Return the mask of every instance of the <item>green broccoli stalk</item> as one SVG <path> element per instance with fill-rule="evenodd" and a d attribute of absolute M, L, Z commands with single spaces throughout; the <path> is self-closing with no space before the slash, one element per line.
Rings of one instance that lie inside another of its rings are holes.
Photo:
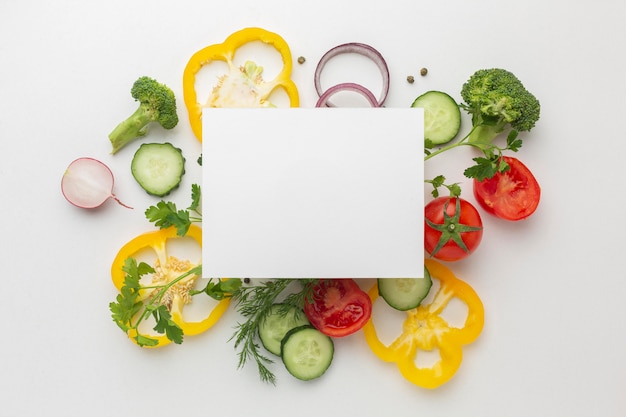
<path fill-rule="evenodd" d="M 164 129 L 172 129 L 178 124 L 178 118 L 176 110 L 176 100 L 173 91 L 168 87 L 149 77 L 143 76 L 136 80 L 131 89 L 131 96 L 140 103 L 136 111 L 129 117 L 118 125 L 109 135 L 112 146 L 112 154 L 114 154 L 131 141 L 146 134 L 148 125 L 153 122 L 158 122 Z"/>
<path fill-rule="evenodd" d="M 426 160 L 453 148 L 466 145 L 476 148 L 483 152 L 484 156 L 472 159 L 477 163 L 464 171 L 464 175 L 469 178 L 475 178 L 480 181 L 492 177 L 498 172 L 505 172 L 509 168 L 501 157 L 503 152 L 507 150 L 517 152 L 522 145 L 522 140 L 518 138 L 519 132 L 532 130 L 539 118 L 540 112 L 540 102 L 523 85 L 519 79 L 512 73 L 503 69 L 494 68 L 477 70 L 462 87 L 461 96 L 465 102 L 458 105 L 472 116 L 472 128 L 468 135 L 456 142 L 433 151 L 434 144 L 426 142 Z M 506 147 L 500 147 L 493 143 L 494 139 L 507 131 Z"/>
<path fill-rule="evenodd" d="M 462 87 L 461 95 L 465 103 L 460 106 L 471 115 L 473 128 L 468 138 L 469 143 L 486 144 L 491 143 L 494 138 L 506 130 L 529 131 L 535 126 L 540 114 L 540 102 L 523 85 L 519 79 L 512 73 L 503 69 L 494 68 L 477 70 Z"/>

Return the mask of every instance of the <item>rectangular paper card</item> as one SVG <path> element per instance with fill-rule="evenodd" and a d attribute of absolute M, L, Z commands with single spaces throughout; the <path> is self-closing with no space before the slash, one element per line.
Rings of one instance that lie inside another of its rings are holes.
<path fill-rule="evenodd" d="M 354 278 L 423 277 L 423 211 L 423 110 L 418 108 L 330 108 L 212 109 L 203 111 L 203 174 L 202 179 L 203 277 L 274 278 Z"/>

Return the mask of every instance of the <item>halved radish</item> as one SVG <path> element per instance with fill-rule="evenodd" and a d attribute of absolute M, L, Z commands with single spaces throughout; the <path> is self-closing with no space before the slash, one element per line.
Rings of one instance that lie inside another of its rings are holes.
<path fill-rule="evenodd" d="M 131 208 L 120 201 L 113 193 L 114 177 L 109 167 L 100 161 L 89 157 L 81 157 L 70 163 L 63 176 L 61 186 L 62 192 L 67 201 L 78 207 L 87 209 L 100 207 L 107 199 L 112 198 L 124 207 Z"/>

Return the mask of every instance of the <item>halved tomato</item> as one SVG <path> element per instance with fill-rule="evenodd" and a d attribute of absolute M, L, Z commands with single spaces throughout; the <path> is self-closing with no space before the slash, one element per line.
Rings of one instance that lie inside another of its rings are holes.
<path fill-rule="evenodd" d="M 311 324 L 321 332 L 331 337 L 343 337 L 359 331 L 371 317 L 372 305 L 370 298 L 358 285 L 353 279 L 346 278 L 342 279 L 321 279 L 312 287 L 312 300 L 304 302 L 304 311 Z"/>
<path fill-rule="evenodd" d="M 487 212 L 505 220 L 514 221 L 525 219 L 535 212 L 539 204 L 541 191 L 538 183 L 532 172 L 520 161 L 514 157 L 503 156 L 503 160 L 511 167 L 504 173 L 497 173 L 493 178 L 480 181 L 474 180 L 473 189 L 476 200 Z"/>

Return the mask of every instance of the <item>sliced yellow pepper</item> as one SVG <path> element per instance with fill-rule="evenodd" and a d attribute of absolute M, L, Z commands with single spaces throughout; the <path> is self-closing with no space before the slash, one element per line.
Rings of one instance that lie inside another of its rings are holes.
<path fill-rule="evenodd" d="M 385 345 L 378 337 L 372 319 L 364 326 L 364 335 L 371 350 L 383 361 L 396 363 L 401 373 L 407 380 L 420 387 L 434 389 L 450 380 L 460 366 L 463 354 L 462 347 L 474 341 L 481 333 L 484 323 L 484 310 L 482 302 L 474 290 L 465 282 L 457 278 L 447 267 L 436 261 L 428 259 L 424 262 L 432 278 L 439 280 L 440 285 L 431 302 L 408 311 L 403 326 L 403 332 L 390 345 Z M 457 298 L 469 308 L 463 327 L 451 327 L 441 315 L 452 298 Z M 436 348 L 439 353 L 439 360 L 428 368 L 417 366 L 416 361 L 420 351 L 434 351 Z M 373 303 L 379 297 L 377 284 L 368 291 Z"/>
<path fill-rule="evenodd" d="M 282 88 L 286 93 L 289 99 L 291 107 L 299 107 L 299 95 L 295 83 L 290 79 L 292 70 L 292 56 L 288 45 L 280 35 L 259 28 L 252 27 L 241 30 L 230 35 L 223 43 L 208 46 L 194 53 L 185 67 L 183 75 L 183 93 L 192 129 L 198 140 L 202 142 L 202 107 L 275 107 L 268 98 L 276 88 Z M 271 81 L 265 82 L 262 77 L 263 68 L 255 63 L 247 60 L 244 65 L 237 67 L 233 61 L 236 50 L 246 44 L 255 41 L 259 41 L 272 46 L 280 53 L 283 61 L 283 67 L 279 74 Z M 205 66 L 216 60 L 227 62 L 229 72 L 223 75 L 205 103 L 198 103 L 196 88 L 196 74 Z"/>
<path fill-rule="evenodd" d="M 113 283 L 118 290 L 122 289 L 126 274 L 123 269 L 126 259 L 137 256 L 141 252 L 145 250 L 153 250 L 157 258 L 153 267 L 155 271 L 152 277 L 152 285 L 164 285 L 179 277 L 196 266 L 187 260 L 181 260 L 168 255 L 166 245 L 168 240 L 180 238 L 175 227 L 171 227 L 142 234 L 127 242 L 118 252 L 112 264 L 111 273 Z M 189 292 L 193 287 L 198 277 L 192 274 L 170 287 L 164 296 L 162 303 L 166 305 L 171 315 L 172 320 L 181 328 L 185 336 L 193 336 L 206 331 L 216 323 L 228 308 L 231 298 L 225 298 L 216 303 L 213 308 L 207 311 L 207 316 L 199 321 L 195 322 L 185 320 L 183 312 L 185 305 L 191 303 L 192 298 Z M 191 238 L 201 247 L 202 243 L 202 229 L 192 224 L 185 236 Z M 164 335 L 151 335 L 150 337 L 158 341 L 155 347 L 161 347 L 172 342 Z M 141 299 L 145 300 L 151 296 L 151 292 L 143 289 L 141 295 Z M 136 330 L 130 329 L 127 334 L 134 342 L 137 335 Z"/>

